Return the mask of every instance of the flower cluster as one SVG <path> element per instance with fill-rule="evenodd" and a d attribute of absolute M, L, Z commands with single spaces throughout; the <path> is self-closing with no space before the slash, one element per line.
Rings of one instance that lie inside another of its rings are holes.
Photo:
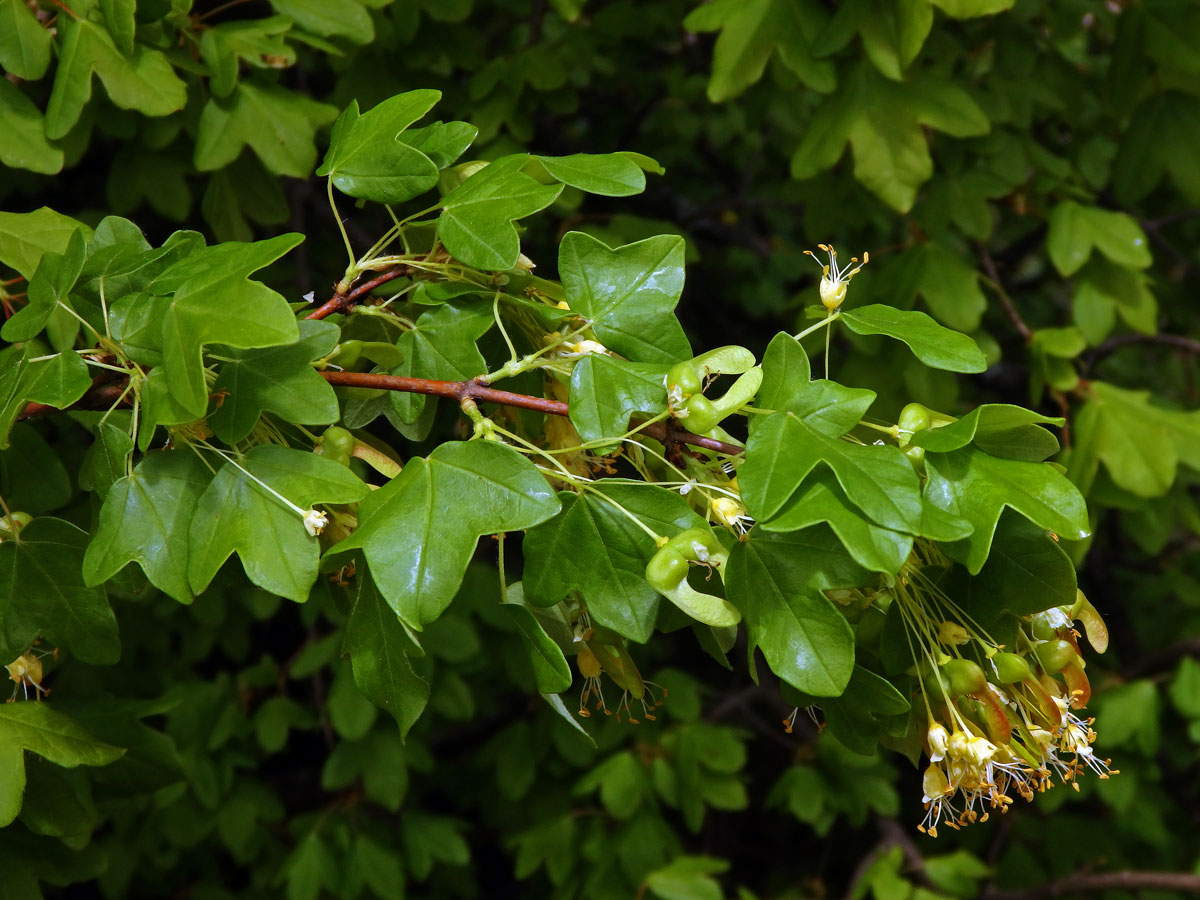
<path fill-rule="evenodd" d="M 590 717 L 589 702 L 593 702 L 595 710 L 614 717 L 619 723 L 624 717 L 630 724 L 637 725 L 641 722 L 634 714 L 632 703 L 641 703 L 643 718 L 652 722 L 656 717 L 652 711 L 661 706 L 668 693 L 666 689 L 644 680 L 620 637 L 608 629 L 592 624 L 586 612 L 581 612 L 574 630 L 574 642 L 577 646 L 576 665 L 584 681 L 578 713 L 581 717 Z M 601 677 L 605 673 L 623 690 L 614 710 L 609 708 L 604 698 Z M 658 687 L 662 695 L 662 700 L 655 696 L 652 687 Z"/>
<path fill-rule="evenodd" d="M 1090 770 L 1103 780 L 1116 773 L 1109 760 L 1096 756 L 1092 746 L 1097 736 L 1091 719 L 1078 715 L 1091 695 L 1073 622 L 1082 619 L 1094 646 L 1103 650 L 1107 636 L 1096 612 L 1081 594 L 1074 607 L 1055 608 L 1027 619 L 1020 629 L 1011 650 L 986 645 L 979 663 L 956 654 L 926 668 L 921 683 L 928 720 L 924 744 L 929 760 L 922 782 L 926 813 L 919 830 L 935 837 L 941 824 L 955 829 L 988 818 L 993 809 L 1004 813 L 1018 795 L 1027 801 L 1061 781 L 1078 790 L 1078 778 Z M 957 634 L 959 629 L 941 628 L 940 635 Z M 965 643 L 976 639 L 969 627 Z"/>

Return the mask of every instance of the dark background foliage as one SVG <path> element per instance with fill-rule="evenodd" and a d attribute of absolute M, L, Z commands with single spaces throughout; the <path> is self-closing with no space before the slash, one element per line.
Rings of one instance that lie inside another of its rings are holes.
<path fill-rule="evenodd" d="M 993 365 L 979 378 L 931 371 L 878 339 L 842 337 L 831 355 L 840 380 L 877 389 L 885 414 L 914 399 L 958 415 L 980 402 L 1014 402 L 1070 419 L 1061 460 L 1092 505 L 1095 541 L 1071 548 L 1085 589 L 1114 635 L 1108 656 L 1089 660 L 1101 750 L 1123 773 L 1109 782 L 1056 791 L 985 824 L 931 841 L 918 835 L 920 777 L 900 756 L 859 757 L 804 721 L 789 735 L 778 724 L 788 711 L 770 678 L 757 685 L 668 634 L 636 650 L 642 671 L 671 689 L 658 721 L 631 728 L 604 721 L 594 751 L 549 713 L 533 691 L 515 635 L 494 609 L 496 572 L 481 563 L 428 638 L 431 706 L 407 742 L 356 692 L 336 647 L 343 616 L 329 595 L 296 607 L 245 587 L 210 590 L 190 608 L 136 589 L 118 607 L 125 656 L 112 669 L 63 664 L 53 685 L 86 719 L 87 697 L 110 691 L 144 698 L 122 712 L 163 726 L 170 742 L 142 731 L 141 761 L 98 770 L 94 790 L 75 772 L 31 765 L 27 803 L 43 810 L 0 835 L 1 898 L 50 895 L 130 897 L 341 896 L 531 897 L 852 896 L 1036 896 L 1057 878 L 1067 893 L 1142 887 L 1194 889 L 1196 883 L 1103 873 L 1195 871 L 1200 700 L 1197 533 L 1196 297 L 1200 248 L 1200 2 L 1085 2 L 694 0 L 362 0 L 210 3 L 164 0 L 136 4 L 137 45 L 162 54 L 185 99 L 179 111 L 148 116 L 138 89 L 121 105 L 97 78 L 76 123 L 43 118 L 64 78 L 61 41 L 43 69 L 21 70 L 8 34 L 0 120 L 32 122 L 37 140 L 15 129 L 0 141 L 0 207 L 14 213 L 47 206 L 93 223 L 109 212 L 133 217 L 156 245 L 181 226 L 241 241 L 295 229 L 309 240 L 271 273 L 279 289 L 328 297 L 345 261 L 322 181 L 309 177 L 336 111 L 355 98 L 363 108 L 415 87 L 443 91 L 437 115 L 480 127 L 469 157 L 490 158 L 521 147 L 547 155 L 634 149 L 666 166 L 641 197 L 617 201 L 567 192 L 526 238 L 526 254 L 552 275 L 556 238 L 573 227 L 619 242 L 670 231 L 687 237 L 690 269 L 680 314 L 697 348 L 740 342 L 759 353 L 776 330 L 796 328 L 819 274 L 802 252 L 822 240 L 871 256 L 850 301 L 919 308 L 978 339 Z M 28 510 L 88 500 L 53 498 L 49 477 L 5 464 L 0 484 Z M 96 28 L 117 36 L 135 3 L 72 4 Z M 78 427 L 62 419 L 36 426 L 64 459 L 77 455 Z M 385 224 L 377 213 L 344 205 L 347 229 L 364 244 Z M 253 96 L 258 106 L 216 133 L 204 125 L 207 106 L 235 107 Z M 28 12 L 19 0 L 0 0 L 8 22 Z M 32 3 L 44 26 L 67 9 Z M 204 51 L 213 33 L 241 37 Z"/>

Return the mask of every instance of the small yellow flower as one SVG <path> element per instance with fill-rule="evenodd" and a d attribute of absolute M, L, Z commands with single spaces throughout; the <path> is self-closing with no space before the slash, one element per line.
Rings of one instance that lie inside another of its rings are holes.
<path fill-rule="evenodd" d="M 594 340 L 586 339 L 576 342 L 564 343 L 558 352 L 559 356 L 566 358 L 578 358 L 593 354 L 612 355 L 611 351 L 602 344 Z"/>
<path fill-rule="evenodd" d="M 947 729 L 939 723 L 935 723 L 927 730 L 927 741 L 930 753 L 931 762 L 941 761 L 945 756 L 948 749 L 950 736 Z"/>
<path fill-rule="evenodd" d="M 939 624 L 937 633 L 939 643 L 946 644 L 962 645 L 968 643 L 970 639 L 969 633 L 965 627 L 959 623 L 948 620 L 944 620 Z"/>
<path fill-rule="evenodd" d="M 820 294 L 822 303 L 831 313 L 841 305 L 845 298 L 849 281 L 869 262 L 869 253 L 864 252 L 861 265 L 856 265 L 859 261 L 857 257 L 852 257 L 850 262 L 842 267 L 838 266 L 836 250 L 831 244 L 818 244 L 819 249 L 827 253 L 829 258 L 829 264 L 822 266 L 823 276 L 820 285 Z M 816 259 L 815 253 L 806 249 L 804 253 Z"/>
<path fill-rule="evenodd" d="M 753 524 L 753 520 L 744 504 L 737 500 L 727 497 L 718 497 L 711 502 L 711 517 L 739 535 L 745 534 Z"/>

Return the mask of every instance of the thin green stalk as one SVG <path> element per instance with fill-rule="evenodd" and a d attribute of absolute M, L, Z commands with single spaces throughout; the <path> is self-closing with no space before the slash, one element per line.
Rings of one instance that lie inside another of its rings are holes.
<path fill-rule="evenodd" d="M 821 328 L 826 327 L 832 323 L 837 318 L 839 314 L 835 312 L 831 312 L 827 314 L 826 318 L 794 335 L 793 338 L 798 341 Z"/>
<path fill-rule="evenodd" d="M 327 180 L 327 192 L 329 203 L 342 238 L 348 255 L 349 263 L 347 271 L 347 277 L 349 277 L 356 267 L 356 261 L 352 246 L 341 217 L 336 206 L 333 190 L 332 175 Z"/>

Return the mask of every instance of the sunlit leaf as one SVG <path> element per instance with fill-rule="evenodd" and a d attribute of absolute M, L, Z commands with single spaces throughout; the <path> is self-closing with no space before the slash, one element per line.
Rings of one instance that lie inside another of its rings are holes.
<path fill-rule="evenodd" d="M 331 554 L 362 547 L 379 591 L 410 628 L 418 629 L 435 620 L 453 599 L 480 536 L 491 533 L 529 528 L 553 516 L 560 506 L 552 490 L 532 464 L 512 450 L 488 441 L 443 443 L 427 459 L 411 458 L 402 473 L 359 505 L 359 529 L 330 550 Z"/>

